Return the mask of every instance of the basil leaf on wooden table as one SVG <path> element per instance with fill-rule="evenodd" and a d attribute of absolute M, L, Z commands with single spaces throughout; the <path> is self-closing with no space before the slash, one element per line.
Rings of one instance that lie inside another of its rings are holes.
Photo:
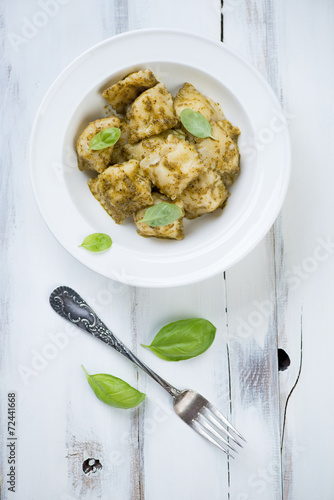
<path fill-rule="evenodd" d="M 181 320 L 168 324 L 161 329 L 155 337 L 150 345 L 140 344 L 150 349 L 160 358 L 169 361 L 177 361 L 189 359 L 199 355 L 206 351 L 210 347 L 214 340 L 216 331 L 216 327 L 212 323 L 207 320 L 199 318 L 192 318 L 194 319 Z"/>
<path fill-rule="evenodd" d="M 80 246 L 85 248 L 90 251 L 95 252 L 100 252 L 110 248 L 112 244 L 112 242 L 111 238 L 107 234 L 101 233 L 92 233 L 86 237 Z"/>
<path fill-rule="evenodd" d="M 208 120 L 200 113 L 193 110 L 189 108 L 186 108 L 181 111 L 180 116 L 181 121 L 186 130 L 190 133 L 196 137 L 201 138 L 206 138 L 210 137 L 211 139 L 218 140 L 212 136 L 212 128 Z"/>
<path fill-rule="evenodd" d="M 138 222 L 145 222 L 148 226 L 153 227 L 169 225 L 179 219 L 183 214 L 182 209 L 177 205 L 170 203 L 166 202 L 162 202 L 155 205 L 147 209 L 143 218 Z"/>
<path fill-rule="evenodd" d="M 89 375 L 82 364 L 82 366 L 89 384 L 93 390 L 97 398 L 110 406 L 118 408 L 127 409 L 132 408 L 140 404 L 145 398 L 146 394 L 142 393 L 128 384 L 123 380 L 108 374 L 101 374 Z"/>
<path fill-rule="evenodd" d="M 107 148 L 114 145 L 117 142 L 121 135 L 121 130 L 116 127 L 111 128 L 107 128 L 101 131 L 94 136 L 90 142 L 90 150 L 99 150 Z"/>

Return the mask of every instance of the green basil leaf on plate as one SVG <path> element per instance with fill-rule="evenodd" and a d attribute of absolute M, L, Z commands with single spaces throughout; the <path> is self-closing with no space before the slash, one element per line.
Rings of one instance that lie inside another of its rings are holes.
<path fill-rule="evenodd" d="M 168 225 L 174 222 L 183 216 L 183 212 L 181 208 L 177 205 L 170 203 L 166 202 L 162 202 L 155 205 L 147 209 L 143 218 L 138 222 L 145 222 L 148 226 L 152 227 L 163 226 Z"/>
<path fill-rule="evenodd" d="M 211 139 L 218 140 L 212 136 L 212 128 L 208 120 L 200 113 L 193 110 L 189 108 L 186 108 L 181 111 L 180 116 L 181 121 L 186 130 L 190 133 L 196 137 L 201 138 L 206 138 L 210 137 Z"/>
<path fill-rule="evenodd" d="M 99 150 L 107 148 L 114 145 L 119 139 L 121 135 L 121 130 L 117 127 L 113 127 L 111 128 L 107 128 L 101 131 L 94 136 L 90 142 L 90 150 Z"/>
<path fill-rule="evenodd" d="M 181 320 L 168 324 L 161 329 L 155 337 L 150 345 L 141 345 L 150 349 L 160 358 L 169 361 L 177 361 L 189 359 L 197 356 L 203 353 L 210 347 L 214 340 L 216 331 L 216 327 L 212 323 L 207 320 L 199 318 L 192 318 L 194 319 Z"/>
<path fill-rule="evenodd" d="M 80 246 L 81 247 L 83 247 L 92 252 L 100 252 L 110 248 L 112 244 L 112 239 L 107 234 L 101 233 L 94 233 L 89 235 L 88 235 L 84 240 Z"/>
<path fill-rule="evenodd" d="M 97 398 L 110 406 L 118 408 L 127 409 L 135 407 L 141 403 L 145 398 L 147 396 L 131 386 L 121 379 L 108 374 L 101 374 L 89 375 L 82 364 L 82 367 L 86 375 L 87 380 L 94 392 Z"/>

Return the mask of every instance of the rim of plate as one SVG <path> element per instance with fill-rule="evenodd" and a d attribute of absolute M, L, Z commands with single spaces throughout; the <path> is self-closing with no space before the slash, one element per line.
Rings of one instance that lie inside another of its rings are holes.
<path fill-rule="evenodd" d="M 122 272 L 120 273 L 114 269 L 107 273 L 96 265 L 96 260 L 88 262 L 85 254 L 75 255 L 69 244 L 63 241 L 60 234 L 54 228 L 52 222 L 43 209 L 43 205 L 36 182 L 33 161 L 34 149 L 36 145 L 36 134 L 42 112 L 46 104 L 52 98 L 66 78 L 70 75 L 77 65 L 86 59 L 88 55 L 92 54 L 105 46 L 125 38 L 142 37 L 155 35 L 162 36 L 180 36 L 197 40 L 216 47 L 220 50 L 225 51 L 247 68 L 264 87 L 274 106 L 283 112 L 280 102 L 270 85 L 257 69 L 235 50 L 224 43 L 204 36 L 177 29 L 152 28 L 129 31 L 113 36 L 94 45 L 79 55 L 62 71 L 49 88 L 40 104 L 35 117 L 30 138 L 29 151 L 30 175 L 32 187 L 35 199 L 40 212 L 48 228 L 60 244 L 77 260 L 92 270 L 105 277 L 133 286 L 155 288 L 165 288 L 177 286 L 183 286 L 199 282 L 210 278 L 228 269 L 237 263 L 253 250 L 269 231 L 276 219 L 283 204 L 289 184 L 291 165 L 291 146 L 287 125 L 281 133 L 284 138 L 285 154 L 285 162 L 281 171 L 279 191 L 275 199 L 275 205 L 271 207 L 270 217 L 265 218 L 260 230 L 257 230 L 253 237 L 248 239 L 248 243 L 243 249 L 239 249 L 238 254 L 225 262 L 221 260 L 200 269 L 194 269 L 190 272 L 162 278 L 153 273 L 149 276 L 136 276 Z M 211 77 L 218 79 L 216 75 L 210 73 Z M 149 56 L 144 61 L 150 61 Z M 228 89 L 232 94 L 234 89 Z M 118 65 L 116 72 L 120 70 Z M 175 63 L 172 58 L 170 62 Z M 187 65 L 187 61 L 182 64 Z"/>

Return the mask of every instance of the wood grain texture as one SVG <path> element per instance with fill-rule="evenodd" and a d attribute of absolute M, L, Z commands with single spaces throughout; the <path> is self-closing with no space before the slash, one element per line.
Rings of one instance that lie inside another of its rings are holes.
<path fill-rule="evenodd" d="M 272 230 L 260 244 L 237 266 L 226 272 L 226 282 L 228 313 L 228 340 L 231 370 L 231 385 L 233 392 L 232 411 L 238 415 L 237 425 L 246 427 L 245 433 L 249 438 L 249 444 L 237 463 L 231 467 L 231 498 L 250 499 L 282 499 L 281 474 L 279 385 L 278 377 L 277 340 L 278 334 L 277 323 L 276 277 L 275 254 L 281 245 L 281 241 Z M 260 72 L 267 78 L 276 90 L 280 87 L 277 64 L 274 15 L 273 2 L 224 2 L 223 16 L 224 20 L 224 42 L 236 49 L 255 65 Z"/>
<path fill-rule="evenodd" d="M 169 396 L 150 380 L 144 379 L 145 390 L 150 396 L 146 404 L 146 431 L 144 439 L 145 498 L 166 500 L 170 498 L 204 498 L 209 494 L 210 498 L 226 498 L 228 493 L 227 464 L 225 456 L 217 449 L 199 437 L 179 419 L 173 413 Z M 214 348 L 197 358 L 178 363 L 163 362 L 148 351 L 140 347 L 141 359 L 178 388 L 192 388 L 203 394 L 227 414 L 229 406 L 228 379 L 228 369 L 224 336 L 225 324 L 224 288 L 222 278 L 218 277 L 198 285 L 166 290 L 137 289 L 138 313 L 137 319 L 138 337 L 142 343 L 149 343 L 162 326 L 172 321 L 192 317 L 203 317 L 209 319 L 217 328 L 217 337 L 214 343 Z M 147 317 L 151 326 L 148 328 Z"/>
<path fill-rule="evenodd" d="M 326 98 L 333 81 L 333 68 L 325 63 L 333 48 L 334 39 L 329 27 L 333 20 L 333 3 L 324 1 L 314 10 L 311 2 L 249 2 L 226 2 L 225 27 L 225 40 L 259 68 L 275 90 L 283 105 L 292 140 L 292 177 L 287 199 L 271 233 L 272 247 L 270 274 L 274 276 L 273 296 L 276 309 L 276 323 L 278 346 L 286 350 L 291 360 L 291 366 L 279 375 L 282 446 L 282 461 L 283 499 L 332 498 L 333 486 L 327 467 L 319 457 L 328 456 L 328 450 L 333 444 L 333 437 L 328 431 L 333 412 L 331 403 L 324 411 L 324 402 L 330 398 L 326 381 L 332 378 L 330 355 L 332 341 L 328 334 L 330 327 L 328 299 L 334 295 L 326 292 L 333 269 L 330 241 L 332 232 L 327 214 L 333 212 L 332 199 L 326 186 L 331 173 L 327 167 L 326 153 L 329 149 L 330 123 L 328 118 L 334 104 Z M 316 137 L 312 133 L 314 123 L 326 123 L 329 127 L 321 140 L 322 146 L 319 156 L 315 154 Z M 317 445 L 310 438 L 311 427 L 317 427 Z M 257 485 L 259 489 L 265 486 L 266 480 L 264 476 Z M 309 108 L 306 117 L 305 106 Z"/>
<path fill-rule="evenodd" d="M 332 0 L 322 0 L 316 7 L 310 0 L 293 2 L 269 0 L 224 0 L 223 39 L 254 64 L 271 84 L 282 103 L 292 139 L 293 165 L 290 189 L 282 211 L 271 232 L 250 255 L 228 272 L 197 285 L 165 290 L 137 289 L 104 279 L 82 266 L 64 251 L 48 231 L 38 211 L 31 191 L 27 159 L 30 130 L 40 101 L 59 72 L 79 54 L 101 40 L 127 30 L 154 27 L 183 29 L 220 40 L 221 34 L 221 10 L 220 1 L 104 0 L 98 2 L 73 0 L 51 1 L 47 12 L 39 2 L 3 2 L 0 27 L 1 41 L 0 228 L 1 234 L 0 299 L 2 328 L 0 373 L 1 379 L 0 419 L 3 436 L 7 412 L 7 392 L 17 391 L 18 475 L 16 498 L 62 500 L 170 500 L 217 500 L 332 499 L 334 488 L 332 469 L 333 413 L 331 382 L 334 375 L 332 359 L 332 310 L 334 267 L 334 237 L 331 222 L 334 201 L 330 189 L 332 177 L 333 98 L 334 68 L 329 62 L 334 49 L 334 6 Z M 173 414 L 170 397 L 125 359 L 88 336 L 66 324 L 52 312 L 47 301 L 50 293 L 58 284 L 67 284 L 78 290 L 114 332 L 149 365 L 176 386 L 194 388 L 205 395 L 223 411 L 248 439 L 248 444 L 234 463 L 188 428 Z M 192 316 L 204 316 L 218 326 L 214 346 L 199 358 L 180 363 L 165 363 L 143 348 L 166 322 Z M 85 379 L 81 364 L 91 373 L 112 373 L 148 394 L 144 404 L 127 412 L 111 408 L 96 399 Z M 10 498 L 6 485 L 7 453 L 3 446 L 0 462 L 1 499 Z M 277 346 L 286 350 L 292 362 L 288 370 L 278 373 Z M 89 458 L 99 459 L 103 469 L 89 475 L 83 473 L 83 462 Z"/>
<path fill-rule="evenodd" d="M 330 383 L 333 377 L 332 352 L 333 348 L 331 303 L 334 296 L 331 285 L 334 269 L 332 249 L 330 243 L 333 239 L 333 229 L 330 221 L 334 206 L 328 183 L 332 177 L 332 171 L 328 166 L 333 162 L 333 152 L 331 147 L 333 100 L 328 97 L 334 82 L 333 66 L 327 63 L 334 46 L 334 38 L 331 28 L 334 18 L 334 7 L 331 1 L 323 1 L 316 10 L 311 1 L 284 5 L 288 10 L 283 12 L 283 4 L 279 12 L 279 21 L 282 28 L 279 54 L 282 61 L 282 84 L 290 91 L 286 93 L 286 107 L 292 115 L 289 125 L 293 147 L 293 169 L 290 187 L 282 215 L 285 244 L 286 275 L 289 291 L 286 312 L 282 319 L 284 341 L 295 355 L 293 374 L 297 375 L 301 351 L 297 333 L 303 328 L 303 364 L 299 381 L 290 400 L 287 413 L 284 447 L 284 492 L 286 498 L 297 499 L 304 495 L 305 498 L 332 498 L 334 489 L 333 478 L 329 470 L 333 463 L 331 452 L 334 436 L 330 429 L 334 411 Z M 310 437 L 311 428 L 317 428 L 316 440 Z M 305 105 L 309 101 L 308 116 L 305 120 Z M 314 136 L 313 127 L 316 122 L 319 126 Z M 323 146 L 319 149 L 315 146 L 319 140 Z"/>

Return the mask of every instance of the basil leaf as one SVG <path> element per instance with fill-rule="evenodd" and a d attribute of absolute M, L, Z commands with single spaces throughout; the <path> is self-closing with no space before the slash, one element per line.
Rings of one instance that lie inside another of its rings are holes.
<path fill-rule="evenodd" d="M 121 135 L 121 130 L 116 127 L 111 128 L 107 128 L 101 131 L 94 136 L 90 142 L 90 150 L 99 150 L 113 146 L 117 142 Z"/>
<path fill-rule="evenodd" d="M 205 138 L 209 137 L 215 140 L 218 140 L 212 136 L 212 129 L 210 124 L 208 120 L 200 113 L 193 110 L 189 108 L 186 108 L 181 111 L 180 116 L 181 121 L 186 130 L 190 133 L 196 137 L 201 138 Z"/>
<path fill-rule="evenodd" d="M 89 235 L 84 239 L 84 240 L 80 247 L 83 247 L 90 251 L 95 252 L 100 252 L 105 250 L 111 247 L 112 243 L 111 237 L 106 234 L 102 233 L 94 233 Z"/>
<path fill-rule="evenodd" d="M 169 361 L 177 361 L 189 359 L 198 356 L 207 350 L 214 341 L 216 330 L 215 326 L 210 322 L 204 319 L 195 318 L 193 319 L 181 320 L 168 324 L 161 329 L 155 337 L 150 345 L 141 345 L 150 349 L 160 358 Z"/>
<path fill-rule="evenodd" d="M 145 222 L 149 227 L 165 226 L 170 224 L 174 222 L 183 216 L 183 212 L 181 208 L 177 205 L 171 203 L 165 202 L 161 202 L 147 209 L 145 213 L 143 218 L 138 222 Z"/>
<path fill-rule="evenodd" d="M 93 390 L 97 398 L 112 407 L 127 409 L 132 408 L 140 404 L 145 398 L 146 394 L 142 393 L 128 384 L 123 380 L 108 374 L 101 374 L 89 375 L 82 364 L 82 366 L 89 384 Z"/>

